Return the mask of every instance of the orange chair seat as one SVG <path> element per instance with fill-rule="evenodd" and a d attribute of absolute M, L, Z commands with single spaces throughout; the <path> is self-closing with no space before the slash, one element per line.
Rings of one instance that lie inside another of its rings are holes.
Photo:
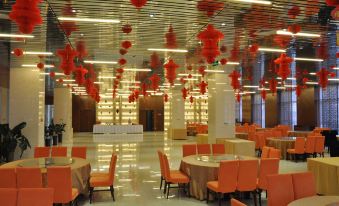
<path fill-rule="evenodd" d="M 79 194 L 79 192 L 77 188 L 72 188 L 72 200 L 74 200 Z"/>
<path fill-rule="evenodd" d="M 184 174 L 179 171 L 173 173 L 171 172 L 169 180 L 169 182 L 176 183 L 187 183 L 189 182 L 189 178 Z"/>
<path fill-rule="evenodd" d="M 94 176 L 96 177 L 91 177 L 90 180 L 90 187 L 105 187 L 113 185 L 113 182 L 110 181 L 109 176 Z"/>
<path fill-rule="evenodd" d="M 109 173 L 95 172 L 94 172 L 89 175 L 92 177 L 99 177 L 108 176 L 109 174 Z"/>
<path fill-rule="evenodd" d="M 222 192 L 219 190 L 219 186 L 218 181 L 210 181 L 207 183 L 207 187 L 211 190 L 217 192 Z"/>
<path fill-rule="evenodd" d="M 295 154 L 295 149 L 289 149 L 288 148 L 287 153 Z"/>

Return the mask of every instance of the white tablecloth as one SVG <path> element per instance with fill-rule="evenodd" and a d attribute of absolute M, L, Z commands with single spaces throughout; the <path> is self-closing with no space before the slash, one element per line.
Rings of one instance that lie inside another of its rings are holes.
<path fill-rule="evenodd" d="M 97 134 L 99 133 L 108 134 L 106 133 L 115 134 L 124 134 L 122 133 L 131 134 L 139 134 L 143 133 L 143 125 L 94 125 L 93 128 L 93 133 Z"/>

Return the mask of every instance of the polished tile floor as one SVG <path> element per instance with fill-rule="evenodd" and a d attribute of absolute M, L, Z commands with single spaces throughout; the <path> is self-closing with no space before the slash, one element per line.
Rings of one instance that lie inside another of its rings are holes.
<path fill-rule="evenodd" d="M 66 139 L 63 145 L 68 146 L 88 146 L 87 157 L 91 164 L 92 171 L 107 171 L 112 152 L 118 153 L 118 159 L 116 171 L 116 178 L 114 184 L 116 201 L 113 203 L 109 192 L 98 192 L 94 193 L 94 203 L 91 205 L 99 206 L 118 205 L 140 205 L 155 206 L 178 205 L 182 206 L 207 205 L 205 201 L 200 201 L 193 198 L 187 198 L 184 194 L 178 193 L 178 189 L 171 189 L 170 197 L 167 201 L 159 189 L 160 172 L 157 151 L 159 149 L 163 150 L 169 155 L 171 168 L 178 169 L 182 155 L 181 146 L 182 144 L 195 142 L 194 137 L 186 141 L 167 139 L 166 133 L 154 132 L 141 135 L 93 135 L 90 133 L 76 133 L 73 138 Z M 300 162 L 296 163 L 289 161 L 281 161 L 280 166 L 280 172 L 285 173 L 306 170 L 306 162 Z M 81 199 L 79 205 L 90 205 L 87 197 Z M 249 205 L 253 205 L 253 200 L 248 200 L 244 199 L 243 201 Z M 266 205 L 265 194 L 264 196 L 263 205 Z M 222 205 L 230 205 L 225 200 Z M 213 202 L 208 205 L 217 205 L 217 202 Z"/>

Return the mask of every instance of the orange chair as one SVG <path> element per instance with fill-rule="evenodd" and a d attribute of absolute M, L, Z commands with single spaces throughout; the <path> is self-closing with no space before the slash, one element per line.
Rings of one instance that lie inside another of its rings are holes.
<path fill-rule="evenodd" d="M 18 194 L 18 206 L 52 206 L 53 204 L 53 196 L 54 190 L 51 188 L 20 188 Z"/>
<path fill-rule="evenodd" d="M 0 166 L 0 188 L 15 188 L 17 187 L 17 183 L 16 176 L 15 168 L 1 168 Z"/>
<path fill-rule="evenodd" d="M 59 167 L 47 167 L 47 176 L 48 188 L 54 188 L 53 203 L 65 204 L 68 203 L 71 205 L 75 202 L 76 202 L 76 199 L 79 194 L 78 189 L 72 187 L 71 167 L 61 167 L 57 166 Z"/>
<path fill-rule="evenodd" d="M 16 169 L 17 179 L 17 187 L 20 188 L 41 188 L 43 187 L 42 180 L 42 176 L 41 169 L 37 167 L 33 168 L 25 168 L 19 167 Z"/>
<path fill-rule="evenodd" d="M 262 160 L 264 158 L 269 158 L 269 155 L 271 147 L 264 146 L 262 149 L 261 156 Z"/>
<path fill-rule="evenodd" d="M 50 147 L 35 147 L 34 150 L 34 158 L 46 158 L 50 156 Z"/>
<path fill-rule="evenodd" d="M 86 159 L 87 147 L 72 147 L 71 156 L 74 157 L 85 159 Z"/>
<path fill-rule="evenodd" d="M 198 154 L 211 154 L 211 151 L 210 144 L 197 144 L 197 150 Z"/>
<path fill-rule="evenodd" d="M 231 201 L 231 206 L 247 206 L 241 202 L 237 200 L 232 198 Z"/>
<path fill-rule="evenodd" d="M 163 153 L 162 152 L 158 150 L 158 152 L 157 150 L 159 160 L 161 175 L 161 176 L 160 191 L 162 188 L 162 186 L 164 179 L 165 174 L 164 173 L 163 160 L 162 155 L 163 157 Z"/>
<path fill-rule="evenodd" d="M 297 137 L 295 143 L 295 148 L 293 149 L 288 149 L 287 151 L 287 155 L 289 155 L 289 154 L 294 156 L 295 161 L 297 161 L 297 155 L 303 155 L 305 150 L 304 148 L 305 144 L 305 138 L 301 137 Z"/>
<path fill-rule="evenodd" d="M 52 147 L 51 153 L 51 157 L 66 157 L 67 155 L 67 147 Z"/>
<path fill-rule="evenodd" d="M 239 166 L 239 161 L 237 160 L 234 160 L 230 161 L 224 161 L 220 162 L 220 165 L 218 175 L 218 180 L 216 181 L 209 181 L 207 184 L 207 198 L 206 200 L 208 204 L 210 190 L 216 193 L 218 197 L 219 205 L 220 206 L 221 204 L 221 200 L 224 194 L 227 193 L 232 193 L 236 191 L 237 183 L 238 170 Z"/>
<path fill-rule="evenodd" d="M 117 160 L 117 156 L 116 154 L 112 154 L 110 163 L 109 172 L 107 173 L 97 173 L 91 174 L 90 180 L 90 184 L 89 193 L 90 203 L 92 203 L 93 197 L 93 193 L 95 192 L 94 188 L 97 187 L 107 187 L 111 188 L 108 190 L 112 193 L 111 194 L 113 201 L 115 201 L 114 192 L 114 187 L 113 187 L 115 172 Z M 97 190 L 100 191 L 106 191 L 104 190 Z"/>
<path fill-rule="evenodd" d="M 263 190 L 267 191 L 267 176 L 270 175 L 278 174 L 279 170 L 279 159 L 269 158 L 267 159 L 261 159 L 260 162 L 259 170 L 259 174 L 257 182 L 257 190 L 259 197 L 259 202 L 261 206 L 261 194 Z"/>
<path fill-rule="evenodd" d="M 290 202 L 294 201 L 294 197 L 293 184 L 292 175 L 290 174 L 278 174 L 276 175 L 271 175 L 267 176 L 268 186 L 268 191 L 267 189 L 268 197 L 268 205 L 271 206 L 285 206 L 289 204 Z"/>
<path fill-rule="evenodd" d="M 315 196 L 316 194 L 316 188 L 315 179 L 313 173 L 309 172 L 305 172 L 301 173 L 293 173 L 292 176 L 294 192 L 294 198 L 295 200 L 300 199 L 306 197 Z"/>
<path fill-rule="evenodd" d="M 270 148 L 269 157 L 270 158 L 274 158 L 281 159 L 281 150 L 273 148 Z"/>
<path fill-rule="evenodd" d="M 225 154 L 225 148 L 224 144 L 212 144 L 212 150 L 213 154 Z"/>
<path fill-rule="evenodd" d="M 195 155 L 197 154 L 196 149 L 196 145 L 194 144 L 184 144 L 186 145 L 182 145 L 183 157 L 189 156 L 191 155 Z"/>
<path fill-rule="evenodd" d="M 166 154 L 163 154 L 162 159 L 163 157 L 163 165 L 165 176 L 165 188 L 164 193 L 165 193 L 167 189 L 167 198 L 168 200 L 169 192 L 169 191 L 171 187 L 170 185 L 173 184 L 178 184 L 178 186 L 182 185 L 187 186 L 188 196 L 190 196 L 189 190 L 190 186 L 189 185 L 190 181 L 188 176 L 187 176 L 181 172 L 171 172 L 167 156 Z"/>
<path fill-rule="evenodd" d="M 325 141 L 325 137 L 323 136 L 317 136 L 316 138 L 315 149 L 314 153 L 314 157 L 317 157 L 317 153 L 318 154 L 323 157 L 324 157 L 324 153 Z"/>
<path fill-rule="evenodd" d="M 255 206 L 257 205 L 256 196 L 257 179 L 258 169 L 258 160 L 240 160 L 239 163 L 238 175 L 237 180 L 237 191 L 242 192 L 252 192 Z"/>
<path fill-rule="evenodd" d="M 18 192 L 16 188 L 0 188 L 0 204 L 6 206 L 17 206 L 17 198 Z"/>
<path fill-rule="evenodd" d="M 316 136 L 308 136 L 306 139 L 305 146 L 305 150 L 304 152 L 306 156 L 310 155 L 314 156 L 313 155 L 315 152 Z"/>

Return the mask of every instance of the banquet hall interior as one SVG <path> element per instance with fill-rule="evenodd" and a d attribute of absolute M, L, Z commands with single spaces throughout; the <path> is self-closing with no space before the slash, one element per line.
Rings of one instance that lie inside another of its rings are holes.
<path fill-rule="evenodd" d="M 148 206 L 169 205 L 192 206 L 199 205 L 262 206 L 304 206 L 339 205 L 339 0 L 91 0 L 1 0 L 0 5 L 0 206 L 98 205 L 143 205 Z"/>

